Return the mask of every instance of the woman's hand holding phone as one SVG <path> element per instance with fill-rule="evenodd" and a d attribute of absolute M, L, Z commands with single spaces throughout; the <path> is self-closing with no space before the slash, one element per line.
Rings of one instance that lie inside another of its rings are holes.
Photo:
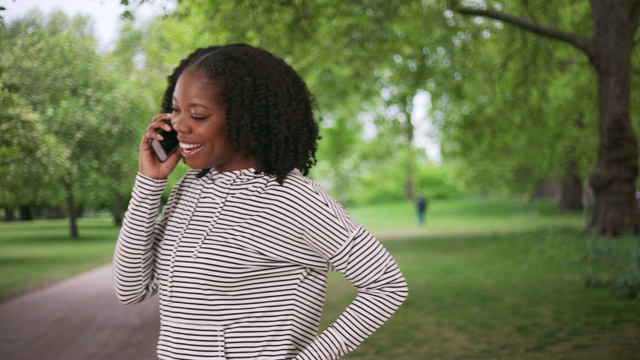
<path fill-rule="evenodd" d="M 145 133 L 140 145 L 139 162 L 139 170 L 141 174 L 154 179 L 166 179 L 176 166 L 180 160 L 181 156 L 179 151 L 174 151 L 167 154 L 161 154 L 164 161 L 162 161 L 153 149 L 152 142 L 156 142 L 166 139 L 157 129 L 161 129 L 167 132 L 174 131 L 169 122 L 171 118 L 171 114 L 159 114 L 154 116 Z M 166 160 L 164 155 L 167 155 Z"/>

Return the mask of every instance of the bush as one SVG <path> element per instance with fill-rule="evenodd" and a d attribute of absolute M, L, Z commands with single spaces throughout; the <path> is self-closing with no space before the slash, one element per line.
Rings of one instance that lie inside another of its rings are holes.
<path fill-rule="evenodd" d="M 615 294 L 624 298 L 632 300 L 640 300 L 640 267 L 636 266 L 635 268 L 628 268 L 621 274 L 620 274 L 616 280 L 613 291 Z"/>
<path fill-rule="evenodd" d="M 390 173 L 390 174 L 370 176 L 361 178 L 359 184 L 356 185 L 351 193 L 351 204 L 375 204 L 402 201 L 404 198 L 404 184 L 401 177 L 396 173 Z"/>
<path fill-rule="evenodd" d="M 431 199 L 452 199 L 460 196 L 462 192 L 462 185 L 456 181 L 452 169 L 442 165 L 426 164 L 417 169 L 415 183 L 415 194 L 423 194 Z"/>
<path fill-rule="evenodd" d="M 584 275 L 587 287 L 611 286 L 613 294 L 628 299 L 640 300 L 640 243 L 638 239 L 630 238 L 611 239 L 595 238 L 591 238 L 587 243 L 582 258 L 587 267 Z"/>

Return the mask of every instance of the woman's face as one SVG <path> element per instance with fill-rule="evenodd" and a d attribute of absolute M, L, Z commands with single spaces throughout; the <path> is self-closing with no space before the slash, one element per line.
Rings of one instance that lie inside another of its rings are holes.
<path fill-rule="evenodd" d="M 222 172 L 255 167 L 255 159 L 245 159 L 240 152 L 234 152 L 232 145 L 227 133 L 227 124 L 224 105 L 213 85 L 211 85 L 203 72 L 194 68 L 189 68 L 182 73 L 177 82 L 173 96 L 173 110 L 171 119 L 172 125 L 178 133 L 181 154 L 189 167 L 196 169 L 211 168 Z"/>

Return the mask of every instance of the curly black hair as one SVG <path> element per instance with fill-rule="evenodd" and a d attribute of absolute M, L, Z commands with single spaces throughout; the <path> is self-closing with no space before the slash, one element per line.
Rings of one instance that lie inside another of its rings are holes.
<path fill-rule="evenodd" d="M 175 67 L 173 73 L 167 77 L 168 85 L 163 96 L 161 107 L 162 113 L 170 113 L 173 109 L 173 95 L 178 79 L 185 69 L 186 69 L 196 61 L 202 57 L 216 50 L 221 48 L 221 46 L 212 46 L 205 48 L 199 48 L 194 51 L 187 57 L 180 61 L 179 65 Z"/>
<path fill-rule="evenodd" d="M 241 152 L 245 158 L 255 157 L 256 161 L 256 172 L 275 176 L 281 184 L 291 170 L 299 169 L 305 176 L 316 163 L 317 142 L 320 138 L 318 125 L 313 113 L 314 99 L 300 75 L 283 60 L 265 50 L 245 44 L 230 44 L 223 46 L 213 46 L 205 48 L 199 48 L 181 61 L 168 78 L 168 86 L 163 97 L 162 112 L 171 112 L 173 92 L 179 77 L 186 69 L 193 67 L 205 73 L 211 83 L 222 95 L 222 99 L 225 106 L 228 135 L 236 152 Z"/>

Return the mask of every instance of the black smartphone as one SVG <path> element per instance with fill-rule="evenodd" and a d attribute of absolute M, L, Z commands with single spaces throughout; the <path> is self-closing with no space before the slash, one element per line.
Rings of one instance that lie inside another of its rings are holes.
<path fill-rule="evenodd" d="M 160 161 L 163 162 L 167 160 L 179 147 L 179 142 L 177 136 L 177 132 L 173 129 L 168 132 L 160 127 L 155 130 L 163 136 L 163 140 L 159 141 L 156 139 L 149 139 L 149 144 Z M 170 120 L 164 120 L 165 123 L 171 125 Z"/>

